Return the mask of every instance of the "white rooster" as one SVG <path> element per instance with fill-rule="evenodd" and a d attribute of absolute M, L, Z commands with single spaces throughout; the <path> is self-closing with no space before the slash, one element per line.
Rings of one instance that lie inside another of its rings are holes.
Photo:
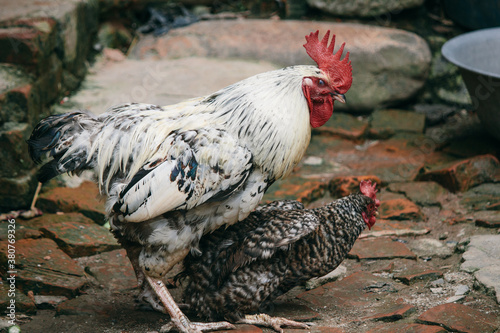
<path fill-rule="evenodd" d="M 82 111 L 50 116 L 37 125 L 28 141 L 31 157 L 37 162 L 47 155 L 51 158 L 39 171 L 39 181 L 44 182 L 63 172 L 77 173 L 86 169 L 94 170 L 101 193 L 107 196 L 107 211 L 112 231 L 126 250 L 135 270 L 142 291 L 139 296 L 158 310 L 169 313 L 174 326 L 182 332 L 195 332 L 232 326 L 227 323 L 206 324 L 190 322 L 177 306 L 162 281 L 164 276 L 191 251 L 197 252 L 197 244 L 203 235 L 225 225 L 230 225 L 245 218 L 258 204 L 267 188 L 276 180 L 287 176 L 302 158 L 310 141 L 311 127 L 320 127 L 331 117 L 335 100 L 345 103 L 344 95 L 352 84 L 352 68 L 347 54 L 341 61 L 345 43 L 334 53 L 335 35 L 329 45 L 329 30 L 320 43 L 317 31 L 306 37 L 305 49 L 318 66 L 293 66 L 256 75 L 222 89 L 210 95 L 163 107 L 146 104 L 126 104 L 115 107 L 98 116 Z"/>

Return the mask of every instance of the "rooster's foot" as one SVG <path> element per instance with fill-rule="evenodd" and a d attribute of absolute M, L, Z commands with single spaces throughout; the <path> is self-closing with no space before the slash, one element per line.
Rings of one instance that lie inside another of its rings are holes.
<path fill-rule="evenodd" d="M 280 317 L 272 317 L 266 314 L 257 314 L 255 315 L 247 315 L 242 319 L 237 322 L 238 323 L 256 325 L 268 327 L 273 329 L 278 332 L 282 333 L 283 331 L 282 326 L 294 328 L 309 329 L 311 324 L 306 323 L 302 323 L 284 318 Z"/>
<path fill-rule="evenodd" d="M 175 323 L 173 321 L 163 326 L 160 330 L 161 333 L 168 332 L 172 330 L 181 330 L 182 332 L 197 333 L 209 331 L 224 330 L 235 329 L 235 326 L 228 322 L 214 322 L 210 323 L 190 322 L 190 321 L 182 323 Z"/>
<path fill-rule="evenodd" d="M 153 278 L 146 275 L 145 278 L 153 290 L 162 302 L 165 309 L 170 315 L 171 319 L 170 323 L 161 328 L 161 332 L 167 332 L 173 329 L 175 329 L 183 333 L 200 333 L 204 331 L 207 331 L 223 329 L 234 329 L 235 327 L 231 324 L 227 322 L 205 323 L 194 323 L 189 320 L 180 309 L 175 302 L 162 280 Z"/>

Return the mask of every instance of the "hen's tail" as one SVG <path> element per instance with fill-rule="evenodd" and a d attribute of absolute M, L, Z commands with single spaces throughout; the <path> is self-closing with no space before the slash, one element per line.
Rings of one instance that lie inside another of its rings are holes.
<path fill-rule="evenodd" d="M 38 180 L 43 183 L 62 173 L 69 172 L 78 173 L 86 169 L 92 168 L 93 159 L 88 156 L 91 143 L 91 133 L 95 131 L 96 127 L 100 126 L 100 122 L 90 113 L 83 111 L 77 111 L 60 115 L 53 115 L 44 119 L 36 126 L 27 142 L 29 146 L 29 154 L 35 163 L 42 163 L 42 158 L 46 157 L 53 158 L 42 166 L 38 173 Z"/>

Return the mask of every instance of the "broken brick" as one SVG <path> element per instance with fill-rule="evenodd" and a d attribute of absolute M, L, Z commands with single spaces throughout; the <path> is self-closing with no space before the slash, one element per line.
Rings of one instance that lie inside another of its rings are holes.
<path fill-rule="evenodd" d="M 359 193 L 359 185 L 361 181 L 366 181 L 371 180 L 372 182 L 377 184 L 377 188 L 380 188 L 381 180 L 377 176 L 371 175 L 364 176 L 355 176 L 337 177 L 331 180 L 328 185 L 328 190 L 330 191 L 330 195 L 335 198 L 342 197 L 349 195 L 353 193 Z"/>
<path fill-rule="evenodd" d="M 462 332 L 493 333 L 498 329 L 498 325 L 496 323 L 496 317 L 492 315 L 488 315 L 465 305 L 453 303 L 448 303 L 431 308 L 418 317 L 418 321 L 422 323 L 434 325 L 439 325 L 450 331 Z"/>
<path fill-rule="evenodd" d="M 89 181 L 85 181 L 80 186 L 76 188 L 60 187 L 54 188 L 40 194 L 37 203 L 37 207 L 43 211 L 49 213 L 66 212 L 79 212 L 93 220 L 102 226 L 105 222 L 105 203 L 99 199 L 99 191 L 97 185 Z"/>
<path fill-rule="evenodd" d="M 416 259 L 416 255 L 409 250 L 407 246 L 400 242 L 394 241 L 388 238 L 377 238 L 373 239 L 361 239 L 356 241 L 352 249 L 348 254 L 348 258 L 354 258 L 359 260 L 378 259 L 390 259 L 399 258 Z"/>
<path fill-rule="evenodd" d="M 430 180 L 438 183 L 452 192 L 461 192 L 466 191 L 471 188 L 478 185 L 489 182 L 494 182 L 500 180 L 500 164 L 497 158 L 491 155 L 481 155 L 469 159 L 436 166 L 418 176 L 418 180 L 426 181 Z"/>
<path fill-rule="evenodd" d="M 414 271 L 406 272 L 403 274 L 398 275 L 394 276 L 395 279 L 400 281 L 408 285 L 411 285 L 417 282 L 425 281 L 430 280 L 435 280 L 442 277 L 443 276 L 443 272 L 431 269 L 431 270 L 418 271 Z"/>
<path fill-rule="evenodd" d="M 17 287 L 24 292 L 32 291 L 36 294 L 43 295 L 60 295 L 69 297 L 73 297 L 85 286 L 86 282 L 84 270 L 72 259 L 65 253 L 59 249 L 54 241 L 46 238 L 39 239 L 22 239 L 16 242 L 16 264 L 14 268 L 17 272 Z M 0 268 L 4 274 L 7 267 L 7 242 L 0 242 Z"/>
<path fill-rule="evenodd" d="M 402 198 L 398 198 L 400 199 L 385 200 L 381 202 L 379 209 L 379 216 L 381 219 L 402 220 L 408 220 L 419 221 L 423 220 L 424 215 L 423 214 L 418 206 L 410 200 Z"/>

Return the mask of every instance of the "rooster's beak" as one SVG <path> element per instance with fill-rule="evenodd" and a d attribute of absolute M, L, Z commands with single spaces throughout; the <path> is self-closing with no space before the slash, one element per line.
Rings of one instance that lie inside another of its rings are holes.
<path fill-rule="evenodd" d="M 333 99 L 345 104 L 346 102 L 346 98 L 344 94 L 334 93 L 331 94 Z"/>

